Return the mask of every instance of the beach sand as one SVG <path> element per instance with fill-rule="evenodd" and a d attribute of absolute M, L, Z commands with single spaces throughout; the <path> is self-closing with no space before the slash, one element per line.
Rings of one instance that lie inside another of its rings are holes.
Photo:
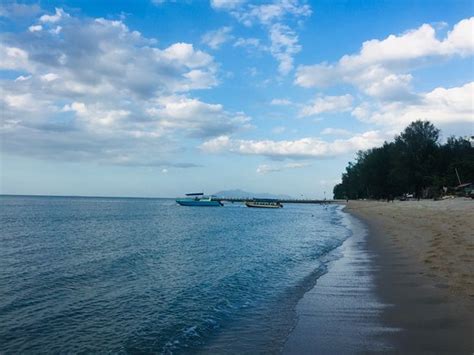
<path fill-rule="evenodd" d="M 382 302 L 388 305 L 383 314 L 384 323 L 391 328 L 401 329 L 390 334 L 397 350 L 405 352 L 456 353 L 473 353 L 474 349 L 474 200 L 461 198 L 438 201 L 425 200 L 417 201 L 396 201 L 391 203 L 370 201 L 352 201 L 348 203 L 345 210 L 364 221 L 369 227 L 368 247 L 377 255 L 376 259 L 377 269 L 375 276 L 376 291 Z"/>
<path fill-rule="evenodd" d="M 416 201 L 399 201 L 391 203 L 370 201 L 350 201 L 345 210 L 359 217 L 369 224 L 372 228 L 381 233 L 380 238 L 384 238 L 404 249 L 404 253 L 408 254 L 424 266 L 428 275 L 433 277 L 433 281 L 442 282 L 449 291 L 474 302 L 474 200 L 457 198 L 439 201 L 426 200 Z"/>
<path fill-rule="evenodd" d="M 370 201 L 349 201 L 344 210 L 363 223 L 362 229 L 353 223 L 353 236 L 346 241 L 340 250 L 343 257 L 329 266 L 328 273 L 320 278 L 316 286 L 301 299 L 296 308 L 298 319 L 295 327 L 288 337 L 283 352 L 289 354 L 384 352 L 395 353 L 474 354 L 474 200 L 458 198 L 440 201 L 429 200 L 384 202 Z"/>

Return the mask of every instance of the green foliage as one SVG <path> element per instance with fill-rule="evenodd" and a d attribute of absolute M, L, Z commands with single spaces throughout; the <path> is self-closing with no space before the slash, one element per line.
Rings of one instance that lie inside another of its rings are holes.
<path fill-rule="evenodd" d="M 450 137 L 444 145 L 439 144 L 439 137 L 440 131 L 434 125 L 427 121 L 417 121 L 412 123 L 390 143 L 385 142 L 382 147 L 358 152 L 355 163 L 350 162 L 342 176 L 342 182 L 334 187 L 334 199 L 354 199 L 363 198 L 388 199 L 408 193 L 412 193 L 419 197 L 430 197 L 438 195 L 443 186 L 454 186 L 458 185 L 455 169 L 460 173 L 462 182 L 474 182 L 474 150 L 469 141 L 462 138 Z"/>

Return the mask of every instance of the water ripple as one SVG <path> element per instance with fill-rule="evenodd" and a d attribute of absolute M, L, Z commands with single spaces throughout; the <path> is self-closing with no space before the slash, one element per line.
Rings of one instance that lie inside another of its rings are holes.
<path fill-rule="evenodd" d="M 324 271 L 329 254 L 346 239 L 350 233 L 337 206 L 286 205 L 282 210 L 259 210 L 240 208 L 236 205 L 213 209 L 187 208 L 177 206 L 171 200 L 149 199 L 13 197 L 1 196 L 0 201 L 1 236 L 0 240 L 0 352 L 133 352 L 184 353 L 215 349 L 224 352 L 234 348 L 272 350 L 283 332 L 288 331 L 294 320 L 294 307 L 297 301 Z"/>

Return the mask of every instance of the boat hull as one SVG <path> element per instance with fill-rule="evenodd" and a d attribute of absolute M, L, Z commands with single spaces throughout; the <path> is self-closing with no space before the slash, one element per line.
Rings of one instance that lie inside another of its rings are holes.
<path fill-rule="evenodd" d="M 271 204 L 258 203 L 250 202 L 245 202 L 245 205 L 250 208 L 260 208 L 275 209 L 282 208 L 283 206 L 283 205 L 279 203 Z"/>
<path fill-rule="evenodd" d="M 206 201 L 199 200 L 195 200 L 177 199 L 176 201 L 179 205 L 183 206 L 202 207 L 219 207 L 224 205 L 219 201 L 217 200 L 204 200 Z"/>

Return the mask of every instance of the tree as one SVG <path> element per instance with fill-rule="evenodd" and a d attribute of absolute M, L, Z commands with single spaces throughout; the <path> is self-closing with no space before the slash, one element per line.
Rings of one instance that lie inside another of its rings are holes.
<path fill-rule="evenodd" d="M 439 129 L 429 122 L 425 121 L 417 121 L 412 123 L 390 143 L 385 142 L 383 146 L 365 151 L 361 151 L 357 153 L 355 162 L 350 162 L 342 176 L 342 182 L 334 187 L 334 197 L 338 199 L 348 198 L 352 199 L 365 198 L 373 198 L 378 199 L 399 196 L 405 193 L 414 192 L 417 197 L 423 197 L 436 196 L 443 186 L 454 186 L 458 184 L 455 169 L 459 171 L 463 182 L 474 182 L 474 149 L 467 139 L 450 137 L 444 145 L 439 144 Z"/>
<path fill-rule="evenodd" d="M 422 190 L 433 183 L 437 155 L 439 151 L 438 142 L 440 131 L 434 125 L 427 121 L 415 121 L 408 126 L 395 140 L 396 149 L 395 150 L 396 160 L 394 165 L 397 173 L 400 174 L 400 181 L 406 184 L 406 188 L 414 192 L 417 197 L 422 197 Z"/>

